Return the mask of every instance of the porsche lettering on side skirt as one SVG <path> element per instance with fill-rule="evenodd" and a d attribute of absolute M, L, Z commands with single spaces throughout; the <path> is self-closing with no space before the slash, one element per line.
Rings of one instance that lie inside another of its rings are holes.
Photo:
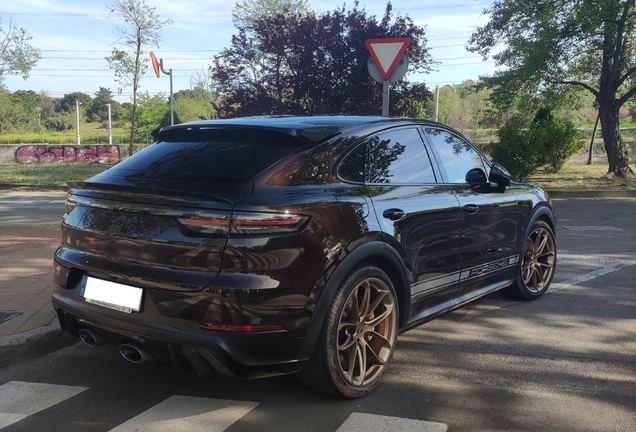
<path fill-rule="evenodd" d="M 493 262 L 472 268 L 462 272 L 462 280 L 463 280 L 480 276 L 517 264 L 518 260 L 518 256 L 513 256 Z"/>

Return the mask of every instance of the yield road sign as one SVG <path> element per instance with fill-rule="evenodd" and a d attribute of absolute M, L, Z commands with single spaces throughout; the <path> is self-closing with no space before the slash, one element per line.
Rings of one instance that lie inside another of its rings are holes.
<path fill-rule="evenodd" d="M 377 66 L 383 79 L 387 81 L 397 66 L 410 43 L 410 38 L 385 38 L 383 39 L 369 39 L 365 41 L 367 48 L 371 54 L 374 62 Z"/>

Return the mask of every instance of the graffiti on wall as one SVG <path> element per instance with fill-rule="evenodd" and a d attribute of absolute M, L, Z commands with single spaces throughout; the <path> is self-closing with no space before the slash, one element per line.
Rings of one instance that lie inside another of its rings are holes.
<path fill-rule="evenodd" d="M 16 160 L 20 163 L 24 164 L 37 163 L 97 163 L 110 164 L 119 162 L 120 158 L 119 146 L 113 145 L 89 146 L 78 147 L 72 146 L 65 146 L 49 147 L 42 145 L 30 145 L 19 147 L 16 151 Z"/>

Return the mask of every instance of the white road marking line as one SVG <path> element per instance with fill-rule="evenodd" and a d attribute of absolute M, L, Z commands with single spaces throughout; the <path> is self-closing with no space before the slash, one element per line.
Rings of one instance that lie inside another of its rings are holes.
<path fill-rule="evenodd" d="M 0 204 L 29 204 L 35 202 L 34 200 L 0 200 Z"/>
<path fill-rule="evenodd" d="M 86 387 L 46 384 L 12 381 L 0 386 L 0 429 L 17 422 L 33 414 L 51 407 L 84 391 L 88 388 Z"/>
<path fill-rule="evenodd" d="M 612 226 L 563 226 L 564 229 L 571 231 L 622 231 L 622 229 Z"/>
<path fill-rule="evenodd" d="M 353 412 L 347 419 L 335 432 L 446 432 L 448 429 L 448 425 L 443 423 L 439 423 L 395 417 L 359 413 Z"/>
<path fill-rule="evenodd" d="M 161 432 L 175 432 L 182 431 L 195 432 L 199 431 L 214 432 L 222 432 L 258 405 L 256 402 L 248 402 L 184 396 L 173 396 L 113 429 L 109 432 L 142 432 L 146 431 Z"/>
<path fill-rule="evenodd" d="M 602 266 L 600 268 L 577 277 L 566 280 L 562 282 L 551 284 L 548 292 L 552 292 L 586 282 L 636 264 L 636 260 L 630 260 L 610 258 L 600 257 L 593 257 L 578 255 L 563 254 L 558 256 L 558 261 L 571 261 L 576 263 L 597 266 Z"/>
<path fill-rule="evenodd" d="M 53 200 L 48 202 L 50 204 L 63 204 L 67 201 L 65 200 Z"/>

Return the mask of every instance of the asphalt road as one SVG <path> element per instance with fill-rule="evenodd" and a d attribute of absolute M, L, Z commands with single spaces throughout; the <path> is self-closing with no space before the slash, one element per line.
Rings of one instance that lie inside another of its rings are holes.
<path fill-rule="evenodd" d="M 4 431 L 214 430 L 241 431 L 442 431 L 475 431 L 498 430 L 533 431 L 636 431 L 636 235 L 636 200 L 632 199 L 613 200 L 556 200 L 558 218 L 557 243 L 559 258 L 554 282 L 547 295 L 534 302 L 515 301 L 496 293 L 401 335 L 392 364 L 382 384 L 368 397 L 352 401 L 330 398 L 304 388 L 293 376 L 247 381 L 218 377 L 199 378 L 192 370 L 174 370 L 153 362 L 134 365 L 123 360 L 114 346 L 86 347 L 79 344 L 42 357 L 0 368 L 0 428 Z M 11 204 L 0 204 L 0 222 L 5 223 L 6 214 L 25 223 L 57 223 L 60 208 L 48 208 L 44 198 L 37 212 L 8 208 Z"/>

